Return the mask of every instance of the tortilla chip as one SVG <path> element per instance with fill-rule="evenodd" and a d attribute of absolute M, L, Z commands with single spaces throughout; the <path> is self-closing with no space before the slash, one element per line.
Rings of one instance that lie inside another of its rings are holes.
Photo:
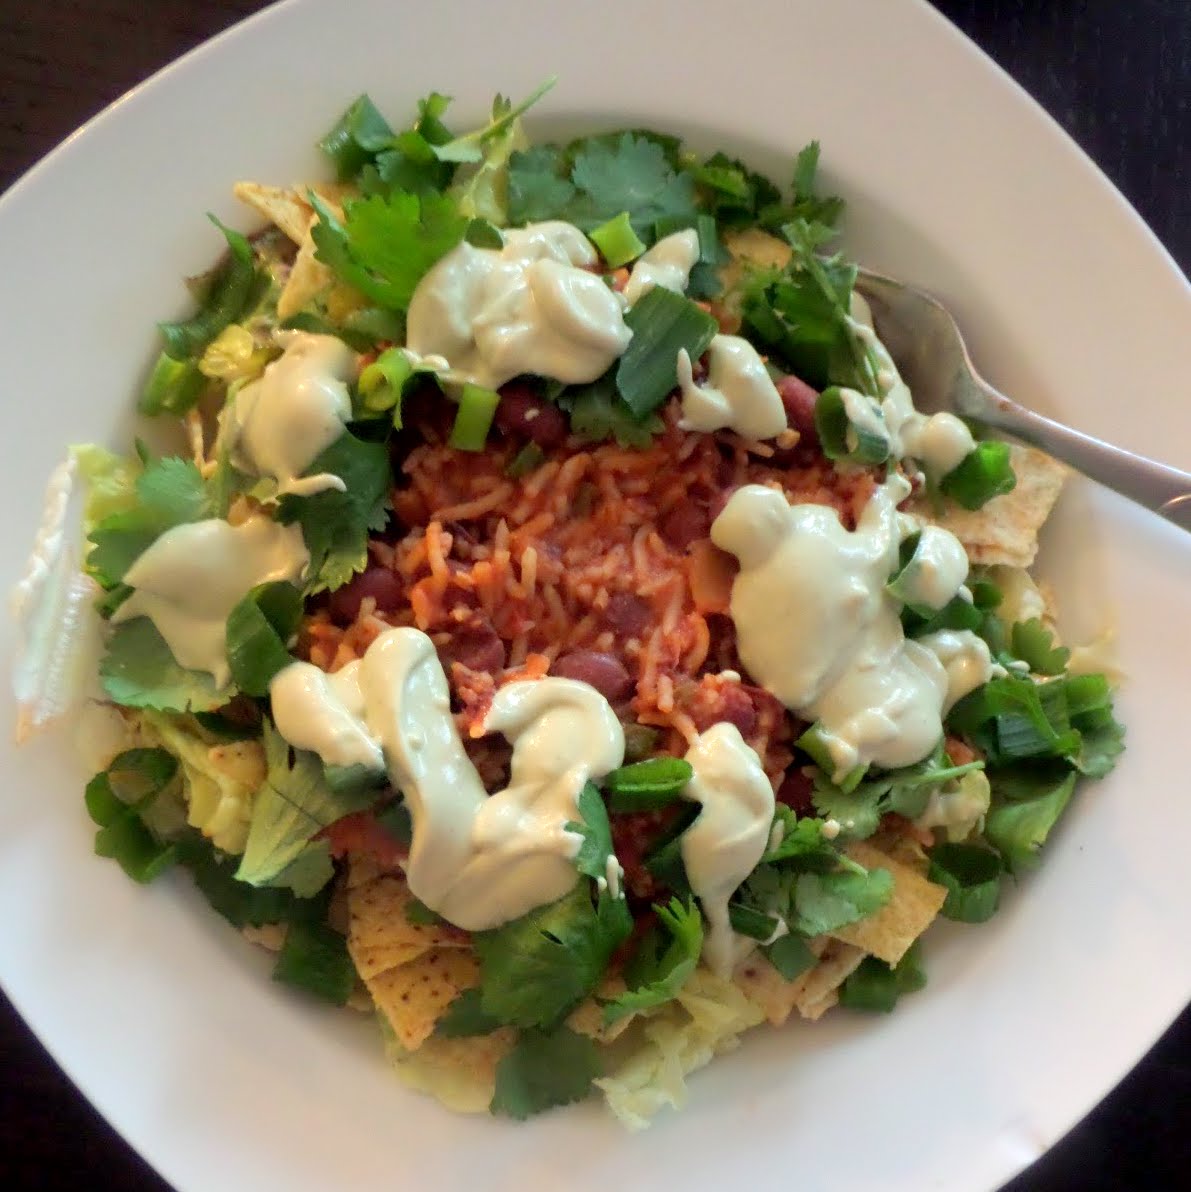
<path fill-rule="evenodd" d="M 495 1091 L 496 1068 L 511 1049 L 516 1038 L 516 1031 L 511 1028 L 502 1028 L 489 1035 L 463 1038 L 428 1037 L 416 1051 L 408 1051 L 393 1039 L 388 1045 L 388 1056 L 398 1076 L 408 1087 L 432 1095 L 447 1107 L 457 1112 L 476 1113 L 487 1111 Z"/>
<path fill-rule="evenodd" d="M 861 949 L 833 938 L 825 948 L 818 963 L 806 976 L 795 1004 L 801 1016 L 813 1022 L 838 1002 L 838 989 L 864 959 L 866 953 Z"/>
<path fill-rule="evenodd" d="M 351 853 L 348 858 L 349 862 L 346 884 L 348 889 L 353 889 L 366 884 L 387 873 L 394 872 L 382 868 L 372 855 L 361 853 Z"/>
<path fill-rule="evenodd" d="M 849 844 L 846 851 L 851 858 L 869 869 L 884 868 L 893 876 L 894 888 L 890 901 L 874 914 L 831 933 L 833 938 L 875 956 L 891 966 L 897 964 L 911 945 L 934 920 L 947 896 L 946 888 L 928 881 L 912 868 L 884 853 L 865 840 Z"/>
<path fill-rule="evenodd" d="M 1013 491 L 990 500 L 981 510 L 969 511 L 950 502 L 940 515 L 935 513 L 928 498 L 920 496 L 910 503 L 908 511 L 953 533 L 964 546 L 973 564 L 1029 567 L 1037 552 L 1039 531 L 1051 512 L 1069 470 L 1064 464 L 1033 448 L 1010 445 L 1010 455 L 1017 482 Z"/>
<path fill-rule="evenodd" d="M 277 315 L 280 320 L 285 320 L 296 314 L 335 284 L 335 275 L 329 266 L 315 258 L 316 246 L 313 239 L 312 230 L 317 220 L 311 215 L 307 228 L 299 242 L 299 249 L 277 302 Z"/>
<path fill-rule="evenodd" d="M 233 194 L 271 222 L 296 244 L 301 244 L 307 233 L 311 222 L 312 209 L 304 200 L 296 189 L 286 189 L 246 181 L 236 183 L 233 188 Z"/>
<path fill-rule="evenodd" d="M 410 922 L 407 912 L 413 898 L 402 875 L 386 874 L 354 887 L 349 884 L 348 899 L 349 907 L 348 950 L 360 976 L 364 980 L 414 961 L 435 949 L 465 949 L 470 945 L 466 934 L 442 924 L 419 924 Z"/>
<path fill-rule="evenodd" d="M 785 1024 L 816 968 L 810 968 L 791 981 L 782 976 L 761 952 L 757 951 L 750 954 L 737 968 L 733 975 L 733 982 L 751 1002 L 763 1011 L 767 1020 L 774 1026 Z M 824 937 L 817 937 L 806 942 L 815 957 L 821 957 L 830 942 Z"/>
<path fill-rule="evenodd" d="M 461 991 L 479 984 L 479 963 L 473 952 L 457 948 L 433 948 L 416 959 L 368 978 L 365 982 L 378 1008 L 390 1024 L 398 1042 L 408 1051 L 415 1051 L 431 1036 L 438 1020 Z"/>

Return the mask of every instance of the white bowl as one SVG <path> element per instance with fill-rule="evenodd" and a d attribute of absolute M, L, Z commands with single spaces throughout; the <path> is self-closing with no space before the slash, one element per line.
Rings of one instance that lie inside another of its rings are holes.
<path fill-rule="evenodd" d="M 142 891 L 90 851 L 92 838 L 65 729 L 3 756 L 7 790 L 0 806 L 0 978 L 18 1008 L 80 1088 L 146 1158 L 180 1189 L 459 1187 L 602 1189 L 642 1185 L 783 1187 L 794 1181 L 843 1188 L 990 1188 L 1036 1158 L 1117 1081 L 1182 1007 L 1191 989 L 1191 907 L 1183 881 L 1183 842 L 1191 838 L 1191 801 L 1180 797 L 1191 553 L 1185 536 L 1089 484 L 1073 483 L 1044 538 L 1046 565 L 1076 635 L 1118 625 L 1130 750 L 1110 780 L 1084 788 L 1035 875 L 987 927 L 931 932 L 929 987 L 884 1020 L 845 1015 L 756 1037 L 694 1080 L 690 1107 L 639 1136 L 627 1136 L 593 1108 L 557 1113 L 527 1125 L 454 1117 L 396 1084 L 365 1021 L 315 1008 L 269 984 L 265 965 L 178 877 Z M 849 198 L 848 250 L 870 264 L 934 289 L 956 310 L 981 368 L 1003 388 L 1098 435 L 1191 468 L 1191 407 L 1181 393 L 1191 291 L 1151 234 L 1055 124 L 923 3 L 769 0 L 749 7 L 668 1 L 561 6 L 546 0 L 396 6 L 383 0 L 292 1 L 236 27 L 131 94 L 40 166 L 0 202 L 1 322 L 7 395 L 1 574 L 16 579 L 31 540 L 43 481 L 69 441 L 122 442 L 134 389 L 154 348 L 153 321 L 184 305 L 179 278 L 205 267 L 218 247 L 203 211 L 249 226 L 229 195 L 240 177 L 287 183 L 321 170 L 312 142 L 361 89 L 398 118 L 431 88 L 457 95 L 457 118 L 479 116 L 496 90 L 519 96 L 552 72 L 563 77 L 530 130 L 553 132 L 633 122 L 687 133 L 701 149 L 725 145 L 772 171 L 811 136 L 822 139 L 829 180 Z"/>

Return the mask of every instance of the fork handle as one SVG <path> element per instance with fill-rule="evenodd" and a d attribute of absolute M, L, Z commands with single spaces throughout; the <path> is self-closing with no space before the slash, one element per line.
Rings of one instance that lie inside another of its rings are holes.
<path fill-rule="evenodd" d="M 1159 514 L 1191 533 L 1191 474 L 1115 446 L 1071 428 L 1017 404 L 989 385 L 984 385 L 986 402 L 978 417 L 980 421 L 1010 434 L 1062 460 L 1087 476 Z"/>

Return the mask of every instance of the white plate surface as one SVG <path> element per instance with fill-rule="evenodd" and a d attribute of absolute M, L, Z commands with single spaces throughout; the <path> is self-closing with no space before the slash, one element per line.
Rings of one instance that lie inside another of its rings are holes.
<path fill-rule="evenodd" d="M 1090 484 L 1069 490 L 1043 543 L 1071 625 L 1083 632 L 1118 623 L 1130 751 L 1112 780 L 1085 788 L 1036 875 L 984 929 L 940 928 L 929 940 L 930 987 L 883 1020 L 846 1016 L 757 1036 L 694 1080 L 689 1108 L 629 1137 L 593 1108 L 555 1114 L 525 1126 L 453 1116 L 396 1085 L 363 1021 L 313 1008 L 268 984 L 265 964 L 178 879 L 141 891 L 92 854 L 79 773 L 61 733 L 4 756 L 0 822 L 0 977 L 16 1005 L 85 1094 L 180 1189 L 466 1188 L 783 1187 L 989 1189 L 1035 1158 L 1127 1072 L 1191 993 L 1191 916 L 1183 856 L 1191 831 L 1191 801 L 1183 797 L 1191 541 Z M 45 478 L 69 441 L 120 442 L 134 388 L 154 346 L 153 321 L 183 306 L 180 276 L 204 268 L 219 246 L 202 212 L 248 224 L 229 196 L 237 178 L 295 182 L 320 170 L 311 142 L 361 89 L 397 118 L 431 88 L 457 95 L 456 119 L 479 116 L 495 90 L 520 96 L 551 72 L 562 75 L 537 131 L 642 123 L 688 133 L 701 149 L 725 145 L 771 169 L 813 135 L 822 139 L 830 180 L 851 200 L 847 247 L 870 264 L 933 287 L 956 309 L 980 364 L 1004 388 L 1099 435 L 1191 469 L 1191 408 L 1184 390 L 1191 291 L 1152 235 L 1058 128 L 983 57 L 917 0 L 768 0 L 740 6 L 672 0 L 591 4 L 291 0 L 216 39 L 117 104 L 32 173 L 0 203 L 0 327 L 6 389 L 0 578 L 16 579 L 31 540 Z"/>

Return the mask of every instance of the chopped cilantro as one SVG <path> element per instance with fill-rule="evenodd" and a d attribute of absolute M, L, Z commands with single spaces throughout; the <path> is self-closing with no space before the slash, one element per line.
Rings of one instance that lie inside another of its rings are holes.
<path fill-rule="evenodd" d="M 299 522 L 311 561 L 307 584 L 308 594 L 339 588 L 366 565 L 368 535 L 385 526 L 390 480 L 390 468 L 386 444 L 366 442 L 346 432 L 317 457 L 309 469 L 312 473 L 326 472 L 342 478 L 347 491 L 328 490 L 309 496 L 286 495 L 280 502 L 278 520 L 285 524 Z"/>
<path fill-rule="evenodd" d="M 591 442 L 600 442 L 613 439 L 624 448 L 648 448 L 652 442 L 653 436 L 663 429 L 662 421 L 652 413 L 641 419 L 634 413 L 616 391 L 615 371 L 612 371 L 587 386 L 569 388 L 560 395 L 558 402 L 560 407 L 569 413 L 572 432 Z"/>
<path fill-rule="evenodd" d="M 866 917 L 885 905 L 892 895 L 893 881 L 890 873 L 882 868 L 863 872 L 842 872 L 825 874 L 805 873 L 798 877 L 794 891 L 795 929 L 806 937 L 826 934 Z"/>
<path fill-rule="evenodd" d="M 582 843 L 575 859 L 575 864 L 580 873 L 594 879 L 606 879 L 609 860 L 614 854 L 607 810 L 599 790 L 593 783 L 589 782 L 584 785 L 578 799 L 580 822 L 567 822 L 564 829 L 582 836 Z"/>
<path fill-rule="evenodd" d="M 1050 676 L 1060 675 L 1065 672 L 1070 656 L 1070 650 L 1055 644 L 1052 632 L 1037 617 L 1026 621 L 1014 623 L 1011 630 L 1011 651 L 1014 656 L 1027 664 L 1032 673 Z"/>
<path fill-rule="evenodd" d="M 212 501 L 194 462 L 176 457 L 167 457 L 150 462 L 135 480 L 135 506 L 102 517 L 89 534 L 90 547 L 85 562 L 87 572 L 106 588 L 115 588 L 138 557 L 163 533 L 179 525 L 198 521 L 213 515 Z"/>
<path fill-rule="evenodd" d="M 159 840 L 143 821 L 142 815 L 173 782 L 178 772 L 178 761 L 164 749 L 132 749 L 120 753 L 105 770 L 95 775 L 85 789 L 85 804 L 94 823 L 98 826 L 94 846 L 97 855 L 115 859 L 127 875 L 140 883 L 148 883 L 177 861 L 177 850 L 170 842 Z"/>
<path fill-rule="evenodd" d="M 443 1038 L 475 1037 L 489 1034 L 499 1028 L 499 1022 L 484 1012 L 481 1002 L 481 990 L 477 987 L 462 990 L 449 1005 L 435 1025 L 435 1034 Z"/>
<path fill-rule="evenodd" d="M 343 221 L 312 191 L 308 198 L 320 216 L 313 230 L 317 258 L 331 267 L 338 276 L 384 308 L 401 311 L 407 309 L 417 283 L 434 264 L 461 241 L 468 223 L 451 200 L 431 193 L 423 196 L 396 190 L 386 197 L 378 195 L 346 203 Z"/>
<path fill-rule="evenodd" d="M 661 927 L 653 927 L 642 939 L 626 970 L 627 992 L 604 1004 L 604 1022 L 610 1024 L 627 1015 L 656 1007 L 674 998 L 694 971 L 701 953 L 703 938 L 702 918 L 693 898 L 685 902 L 673 897 L 667 906 L 654 906 Z"/>
<path fill-rule="evenodd" d="M 1016 876 L 1033 867 L 1037 862 L 1040 850 L 1068 803 L 1074 788 L 1076 773 L 1072 771 L 1033 797 L 1015 801 L 997 801 L 986 817 L 984 835 L 1001 856 L 1007 869 Z M 994 779 L 993 787 L 994 795 L 1002 793 Z"/>
<path fill-rule="evenodd" d="M 209 711 L 222 705 L 234 693 L 234 689 L 218 689 L 210 673 L 184 669 L 178 664 L 166 642 L 149 618 L 139 617 L 117 625 L 108 638 L 105 652 L 99 666 L 101 684 L 106 694 L 115 702 L 129 707 L 150 708 L 166 711 Z"/>
<path fill-rule="evenodd" d="M 348 952 L 345 936 L 325 923 L 300 921 L 290 924 L 272 973 L 273 979 L 336 1005 L 345 1005 L 356 985 L 356 971 Z"/>
<path fill-rule="evenodd" d="M 497 1065 L 495 1091 L 490 1106 L 491 1113 L 523 1120 L 536 1113 L 582 1100 L 589 1095 L 593 1080 L 602 1073 L 599 1054 L 594 1041 L 562 1025 L 549 1033 L 538 1030 L 525 1030 L 511 1051 Z"/>
<path fill-rule="evenodd" d="M 503 1023 L 525 1027 L 551 1027 L 559 1023 L 599 982 L 615 949 L 631 932 L 631 920 L 623 899 L 601 898 L 599 908 L 593 906 L 587 881 L 582 881 L 565 897 L 493 930 L 474 934 L 473 943 L 481 965 L 482 1008 L 486 1014 Z"/>

